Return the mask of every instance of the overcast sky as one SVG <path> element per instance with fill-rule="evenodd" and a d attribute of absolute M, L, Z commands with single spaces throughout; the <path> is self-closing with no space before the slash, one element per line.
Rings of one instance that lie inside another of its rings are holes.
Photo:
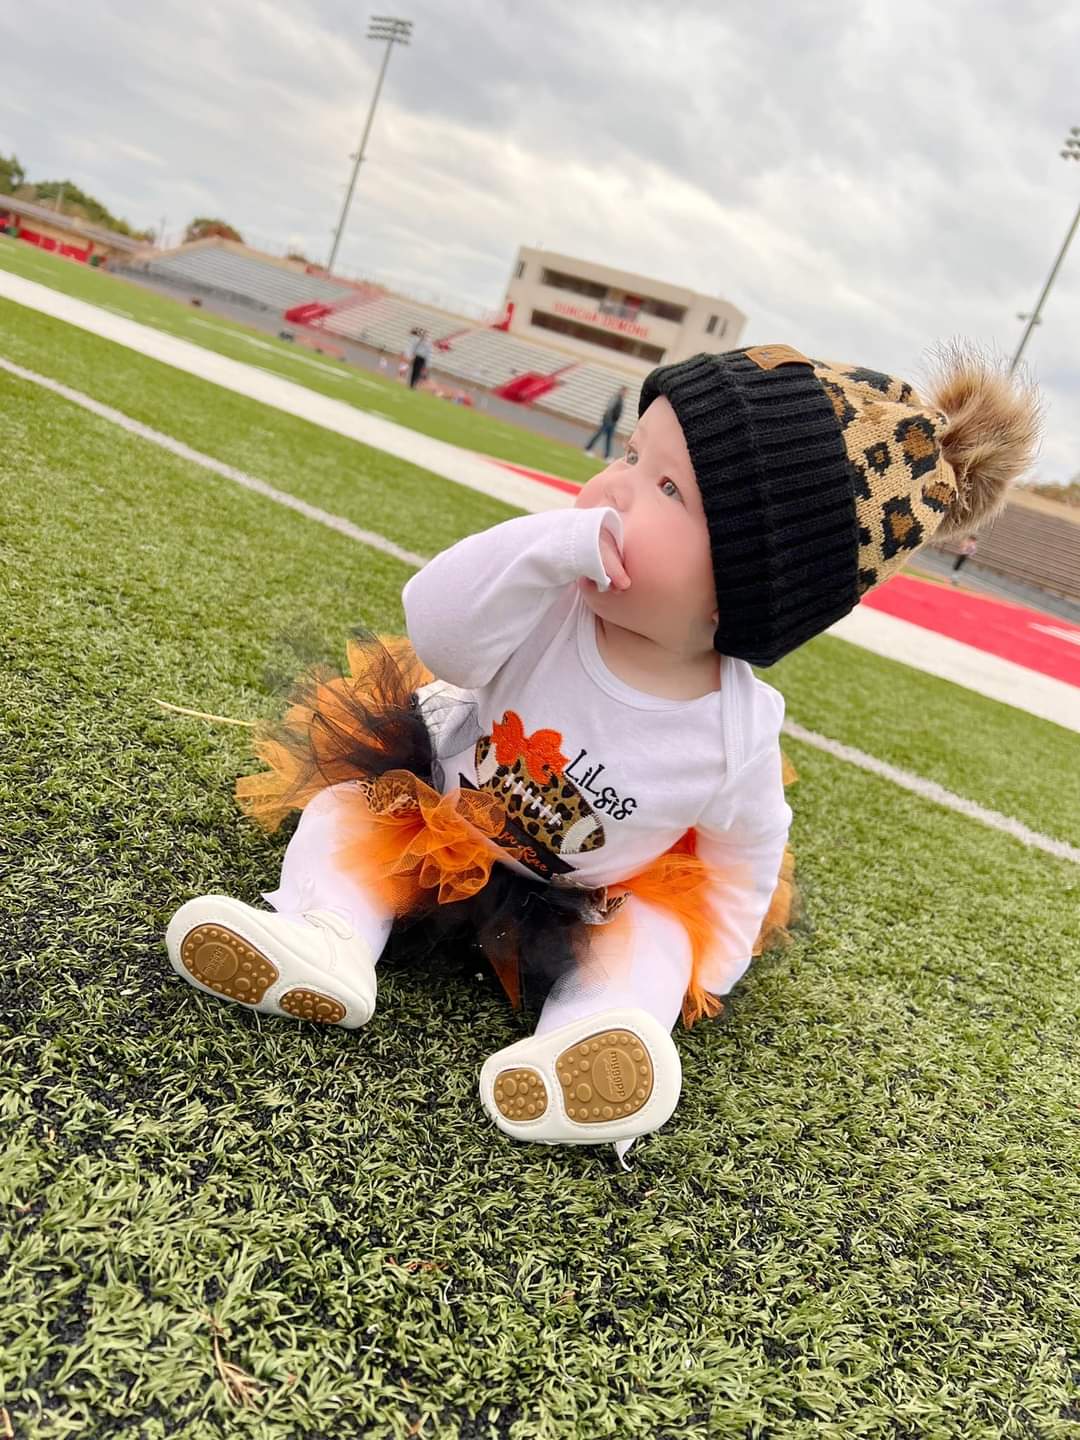
<path fill-rule="evenodd" d="M 1080 201 L 1080 164 L 1059 158 L 1068 127 L 1080 124 L 1080 4 L 1072 0 L 733 0 L 403 0 L 401 7 L 374 6 L 414 21 L 412 44 L 393 51 L 338 267 L 428 297 L 498 308 L 518 244 L 537 244 L 729 298 L 750 317 L 742 343 L 787 342 L 810 354 L 917 376 L 931 342 L 962 335 L 1010 355 Z M 84 6 L 67 0 L 0 0 L 0 152 L 16 152 L 32 179 L 69 177 L 138 227 L 165 224 L 173 236 L 196 214 L 222 215 L 254 243 L 325 259 L 385 47 L 366 40 L 368 9 L 340 0 L 99 0 Z M 1041 476 L 1058 481 L 1080 472 L 1080 237 L 1075 240 L 1026 353 L 1049 401 Z"/>

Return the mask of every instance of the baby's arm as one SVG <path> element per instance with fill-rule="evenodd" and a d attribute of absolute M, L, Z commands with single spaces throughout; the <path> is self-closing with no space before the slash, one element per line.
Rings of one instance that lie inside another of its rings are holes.
<path fill-rule="evenodd" d="M 405 585 L 403 597 L 408 634 L 419 658 L 441 679 L 466 688 L 486 684 L 528 636 L 565 586 L 587 576 L 603 591 L 610 583 L 602 561 L 601 535 L 610 535 L 621 545 L 623 524 L 616 509 L 602 508 L 563 509 L 515 518 L 466 538 L 434 558 Z"/>
<path fill-rule="evenodd" d="M 780 747 L 778 741 L 760 752 L 735 778 L 740 802 L 734 818 L 718 829 L 707 811 L 697 828 L 697 854 L 717 871 L 711 894 L 711 908 L 716 942 L 701 982 L 713 994 L 726 994 L 749 967 L 758 935 L 779 878 L 792 813 L 784 798 Z"/>

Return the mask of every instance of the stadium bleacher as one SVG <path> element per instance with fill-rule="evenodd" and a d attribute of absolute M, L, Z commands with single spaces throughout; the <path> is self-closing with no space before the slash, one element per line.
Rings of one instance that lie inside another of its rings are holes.
<path fill-rule="evenodd" d="M 636 422 L 641 380 L 631 375 L 587 362 L 569 373 L 557 388 L 542 397 L 539 407 L 593 426 L 598 423 L 613 393 L 621 386 L 626 386 L 622 416 L 616 428 L 617 433 L 630 435 Z"/>
<path fill-rule="evenodd" d="M 1031 493 L 1022 488 L 1014 488 L 1006 507 L 991 524 L 978 533 L 978 549 L 973 561 L 976 566 L 1035 587 L 1074 602 L 1080 602 L 1080 514 L 1066 506 Z M 951 556 L 959 552 L 958 538 L 937 547 Z"/>
<path fill-rule="evenodd" d="M 503 385 L 515 375 L 526 373 L 550 375 L 573 363 L 573 358 L 555 351 L 536 346 L 491 328 L 479 327 L 454 340 L 448 350 L 434 352 L 431 366 L 453 375 L 493 388 Z"/>
<path fill-rule="evenodd" d="M 315 324 L 319 330 L 397 354 L 403 351 L 414 328 L 425 328 L 433 343 L 446 336 L 454 336 L 446 349 L 434 348 L 429 368 L 464 383 L 492 390 L 520 374 L 552 375 L 565 369 L 567 375 L 538 401 L 536 408 L 588 424 L 597 424 L 613 392 L 622 384 L 628 392 L 618 431 L 628 433 L 633 427 L 640 381 L 633 375 L 581 360 L 571 354 L 527 341 L 490 327 L 478 326 L 461 333 L 462 322 L 454 316 L 386 295 L 378 300 L 343 305 Z"/>
<path fill-rule="evenodd" d="M 473 325 L 463 331 L 461 320 L 419 305 L 388 296 L 375 301 L 336 308 L 334 313 L 317 322 L 318 329 L 399 354 L 409 341 L 411 331 L 418 327 L 426 329 L 433 344 L 444 337 L 454 336 L 447 349 L 435 348 L 430 368 L 491 389 L 526 371 L 547 375 L 573 362 L 573 358 L 551 349 L 534 345 L 488 327 Z"/>
<path fill-rule="evenodd" d="M 319 302 L 334 304 L 351 298 L 356 292 L 347 284 L 308 274 L 299 266 L 294 267 L 220 239 L 193 242 L 149 260 L 141 260 L 126 268 L 169 283 L 201 290 L 280 312 L 302 303 Z"/>
<path fill-rule="evenodd" d="M 410 332 L 418 327 L 426 330 L 432 341 L 461 330 L 464 322 L 458 318 L 416 303 L 386 296 L 381 298 L 337 306 L 332 314 L 317 322 L 314 327 L 334 335 L 395 354 L 403 352 L 410 338 Z"/>
<path fill-rule="evenodd" d="M 618 431 L 628 435 L 635 421 L 640 379 L 633 374 L 590 361 L 571 353 L 523 339 L 430 306 L 389 295 L 374 287 L 327 279 L 228 240 L 215 238 L 194 242 L 126 267 L 128 271 L 183 288 L 214 294 L 281 314 L 306 303 L 330 305 L 331 312 L 308 323 L 308 333 L 313 330 L 396 355 L 403 353 L 415 328 L 424 328 L 433 344 L 445 338 L 447 348 L 434 348 L 429 368 L 459 383 L 492 391 L 521 374 L 549 376 L 564 371 L 557 383 L 534 404 L 537 409 L 590 426 L 597 424 L 612 394 L 621 385 L 628 391 Z"/>

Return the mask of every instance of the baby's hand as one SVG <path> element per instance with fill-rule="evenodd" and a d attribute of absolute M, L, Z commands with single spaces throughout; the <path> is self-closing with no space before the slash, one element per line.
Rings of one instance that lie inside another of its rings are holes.
<path fill-rule="evenodd" d="M 606 528 L 601 530 L 599 538 L 600 551 L 603 568 L 611 583 L 611 587 L 616 590 L 624 590 L 630 588 L 631 580 L 622 562 L 622 557 L 617 543 L 611 532 Z"/>

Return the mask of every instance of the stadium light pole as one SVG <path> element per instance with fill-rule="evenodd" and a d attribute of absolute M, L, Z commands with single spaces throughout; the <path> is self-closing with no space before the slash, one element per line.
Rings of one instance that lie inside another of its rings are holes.
<path fill-rule="evenodd" d="M 345 226 L 356 182 L 393 45 L 409 43 L 412 26 L 411 21 L 385 16 L 372 16 L 369 22 L 368 40 L 386 40 L 386 47 L 374 95 L 355 161 L 326 270 L 332 272 Z"/>
<path fill-rule="evenodd" d="M 1009 368 L 1010 374 L 1016 369 L 1028 340 L 1035 326 L 1041 322 L 1041 311 L 1067 251 L 1080 222 L 1080 204 L 1037 302 L 1035 309 L 1029 316 L 1021 317 L 1027 319 L 1027 324 Z M 1080 161 L 1080 126 L 1073 126 L 1065 140 L 1061 154 L 1062 158 Z"/>

